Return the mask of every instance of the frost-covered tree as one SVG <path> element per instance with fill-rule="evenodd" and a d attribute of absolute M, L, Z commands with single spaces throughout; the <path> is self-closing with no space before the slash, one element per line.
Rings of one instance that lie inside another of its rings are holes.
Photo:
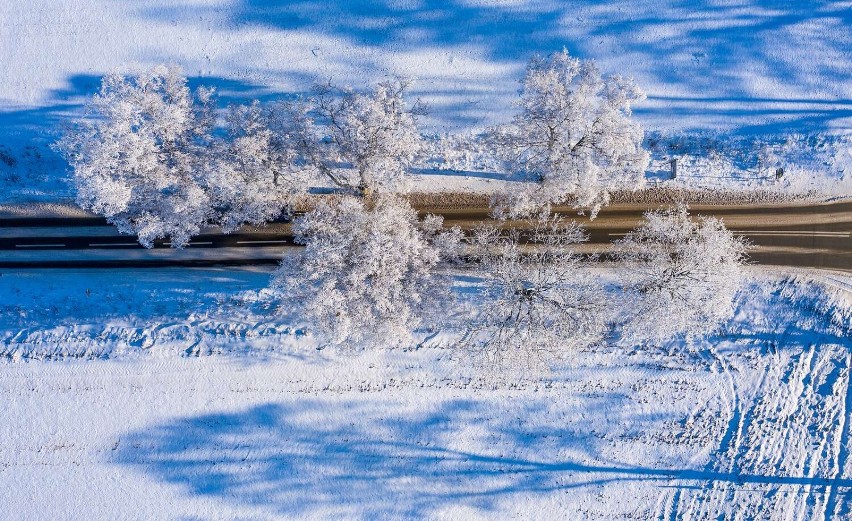
<path fill-rule="evenodd" d="M 586 232 L 574 222 L 542 212 L 526 221 L 523 234 L 516 228 L 504 230 L 491 226 L 480 228 L 469 242 L 469 256 L 480 265 L 485 274 L 481 304 L 471 320 L 464 344 L 482 356 L 490 367 L 517 369 L 542 369 L 565 354 L 601 341 L 607 331 L 607 315 L 602 285 L 583 269 L 581 257 L 576 251 L 577 245 L 587 240 Z"/>
<path fill-rule="evenodd" d="M 520 110 L 511 124 L 495 129 L 492 134 L 492 140 L 499 154 L 515 165 L 536 176 L 540 181 L 539 186 L 519 199 L 513 213 L 520 213 L 571 197 L 577 206 L 591 208 L 594 214 L 603 205 L 608 203 L 610 191 L 618 188 L 638 186 L 643 180 L 649 157 L 642 147 L 643 130 L 631 116 L 631 104 L 644 98 L 644 94 L 632 80 L 617 75 L 603 76 L 593 61 L 576 59 L 563 50 L 546 58 L 535 57 L 528 64 L 518 104 Z"/>
<path fill-rule="evenodd" d="M 248 105 L 236 105 L 229 107 L 226 120 L 227 138 L 218 141 L 214 154 L 209 183 L 217 212 L 217 219 L 227 234 L 245 223 L 259 225 L 291 212 L 297 195 L 304 191 L 306 169 L 301 157 L 301 145 L 298 140 L 299 132 L 292 127 L 298 124 L 289 105 L 277 104 L 265 107 L 256 101 Z"/>
<path fill-rule="evenodd" d="M 404 344 L 421 321 L 424 312 L 437 310 L 436 304 L 448 296 L 446 279 L 436 273 L 436 267 L 460 240 L 460 230 L 441 231 L 442 218 L 433 216 L 420 220 L 407 201 L 397 196 L 377 194 L 366 199 L 348 196 L 332 201 L 322 201 L 311 211 L 295 220 L 294 229 L 297 241 L 305 245 L 304 251 L 294 257 L 286 258 L 272 283 L 331 343 L 356 345 L 381 342 L 387 345 Z"/>
<path fill-rule="evenodd" d="M 132 78 L 113 74 L 103 78 L 100 90 L 88 103 L 88 116 L 70 129 L 58 144 L 74 171 L 78 203 L 84 208 L 104 216 L 122 232 L 136 234 L 141 244 L 150 248 L 156 239 L 169 238 L 173 247 L 184 247 L 210 217 L 212 208 L 206 186 L 208 173 L 207 148 L 213 123 L 212 90 L 201 88 L 192 93 L 179 68 L 159 66 Z"/>
<path fill-rule="evenodd" d="M 349 91 L 338 93 L 330 86 L 318 86 L 312 109 L 317 116 L 315 120 L 322 138 L 318 146 L 309 146 L 308 150 L 318 168 L 338 185 L 357 189 L 362 194 L 368 195 L 373 192 L 390 192 L 404 187 L 406 170 L 422 147 L 422 139 L 417 127 L 417 118 L 425 110 L 418 100 L 410 108 L 403 98 L 410 82 L 398 80 L 381 82 L 371 93 L 360 93 Z M 311 145 L 308 138 L 305 145 Z"/>
<path fill-rule="evenodd" d="M 617 243 L 620 258 L 624 263 L 626 271 L 625 283 L 630 297 L 630 316 L 625 327 L 627 337 L 637 341 L 650 340 L 663 340 L 676 336 L 695 337 L 711 333 L 732 315 L 734 298 L 742 283 L 743 271 L 748 245 L 744 239 L 734 236 L 719 218 L 703 217 L 691 220 L 686 205 L 681 205 L 676 208 L 646 213 L 645 222 Z"/>

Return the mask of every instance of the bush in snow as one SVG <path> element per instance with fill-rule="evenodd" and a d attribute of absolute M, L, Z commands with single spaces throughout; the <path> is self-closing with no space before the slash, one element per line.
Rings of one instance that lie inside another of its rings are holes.
<path fill-rule="evenodd" d="M 318 87 L 316 96 L 312 101 L 311 111 L 316 114 L 315 123 L 321 125 L 314 133 L 319 133 L 321 140 L 315 145 L 311 145 L 316 136 L 309 136 L 305 141 L 310 156 L 318 168 L 338 185 L 356 189 L 362 194 L 394 191 L 404 187 L 406 170 L 422 147 L 422 139 L 416 124 L 417 117 L 423 113 L 423 107 L 418 101 L 408 108 L 403 95 L 410 84 L 404 80 L 381 82 L 372 92 L 365 94 L 348 91 L 338 95 L 331 86 Z"/>
<path fill-rule="evenodd" d="M 708 334 L 714 331 L 733 314 L 734 297 L 742 284 L 743 270 L 748 246 L 746 241 L 733 235 L 719 218 L 701 217 L 692 221 L 684 204 L 672 209 L 646 213 L 645 222 L 617 243 L 626 272 L 625 282 L 630 296 L 629 317 L 625 326 L 626 336 L 633 340 L 662 340 L 681 335 L 689 338 Z"/>
<path fill-rule="evenodd" d="M 565 353 L 591 345 L 603 339 L 607 329 L 606 309 L 602 286 L 585 273 L 574 247 L 588 239 L 581 227 L 562 218 L 542 213 L 526 221 L 529 235 L 523 237 L 517 228 L 502 232 L 496 227 L 480 228 L 470 241 L 470 256 L 480 264 L 485 273 L 483 301 L 471 320 L 465 344 L 483 357 L 488 366 L 515 369 L 543 368 Z"/>
<path fill-rule="evenodd" d="M 406 200 L 390 195 L 375 195 L 365 199 L 348 196 L 333 202 L 319 202 L 318 207 L 293 222 L 297 241 L 305 245 L 304 251 L 284 262 L 273 280 L 273 286 L 286 295 L 288 301 L 301 308 L 302 314 L 328 337 L 332 343 L 368 343 L 377 339 L 386 344 L 403 344 L 409 340 L 413 329 L 420 324 L 423 312 L 436 310 L 437 303 L 447 296 L 446 281 L 434 271 L 447 253 L 455 250 L 462 233 L 457 229 L 441 232 L 442 218 L 433 216 L 420 220 Z"/>
<path fill-rule="evenodd" d="M 181 72 L 175 68 L 160 66 L 135 77 L 112 75 L 104 77 L 100 90 L 88 104 L 89 116 L 70 129 L 58 144 L 74 171 L 78 203 L 84 208 L 104 216 L 122 232 L 136 234 L 141 245 L 152 247 L 154 239 L 169 238 L 174 247 L 183 247 L 210 217 L 211 205 L 206 187 L 208 171 L 206 148 L 210 144 L 213 122 L 212 91 L 203 88 L 191 93 Z"/>
<path fill-rule="evenodd" d="M 608 201 L 610 191 L 619 188 L 632 188 L 642 183 L 649 158 L 642 146 L 643 130 L 631 117 L 631 105 L 645 96 L 632 80 L 617 75 L 603 77 L 593 61 L 576 59 L 564 51 L 545 58 L 536 57 L 528 64 L 519 102 L 520 111 L 511 124 L 493 130 L 491 139 L 501 156 L 540 179 L 540 186 L 513 206 L 511 199 L 507 201 L 510 213 L 521 214 L 573 196 L 576 206 L 592 208 L 593 213 Z"/>
<path fill-rule="evenodd" d="M 297 116 L 289 105 L 277 104 L 264 108 L 256 101 L 251 104 L 230 106 L 226 120 L 227 126 L 227 139 L 218 140 L 213 156 L 209 182 L 217 212 L 217 218 L 226 233 L 234 231 L 245 223 L 260 225 L 292 211 L 295 196 L 304 191 L 306 168 L 301 160 L 301 144 L 298 140 L 299 131 L 292 128 L 298 124 Z"/>

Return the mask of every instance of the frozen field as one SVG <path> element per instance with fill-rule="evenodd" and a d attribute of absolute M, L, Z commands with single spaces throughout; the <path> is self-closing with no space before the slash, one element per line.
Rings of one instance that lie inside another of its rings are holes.
<path fill-rule="evenodd" d="M 846 0 L 789 2 L 777 0 L 628 1 L 424 0 L 361 0 L 346 2 L 242 0 L 149 0 L 130 2 L 63 0 L 36 0 L 28 2 L 4 2 L 0 10 L 3 32 L 0 43 L 4 74 L 0 95 L 5 110 L 4 123 L 24 124 L 59 115 L 95 89 L 102 73 L 171 61 L 183 66 L 188 75 L 219 86 L 228 98 L 302 92 L 314 81 L 333 80 L 358 86 L 396 73 L 419 77 L 417 92 L 433 104 L 433 126 L 440 128 L 489 124 L 506 116 L 527 59 L 534 52 L 555 52 L 565 47 L 578 56 L 595 59 L 604 70 L 634 76 L 651 97 L 639 112 L 648 128 L 744 129 L 754 131 L 849 129 L 852 106 L 852 72 L 848 69 L 852 4 Z"/>
<path fill-rule="evenodd" d="M 532 54 L 558 51 L 565 47 L 574 55 L 596 60 L 604 72 L 633 76 L 649 96 L 635 111 L 645 129 L 670 134 L 704 132 L 751 136 L 848 133 L 852 127 L 852 74 L 849 63 L 852 46 L 852 5 L 849 1 L 707 0 L 692 2 L 636 0 L 594 1 L 456 0 L 360 0 L 347 2 L 240 0 L 160 0 L 128 1 L 34 0 L 0 2 L 0 183 L 6 186 L 0 200 L 41 201 L 74 196 L 61 159 L 48 147 L 70 116 L 79 114 L 83 100 L 97 90 L 101 76 L 110 71 L 133 71 L 166 61 L 182 66 L 193 83 L 216 86 L 223 103 L 259 98 L 263 100 L 303 93 L 316 81 L 330 81 L 358 88 L 395 74 L 418 78 L 413 94 L 422 97 L 433 109 L 425 122 L 427 132 L 475 130 L 508 120 L 526 61 Z"/>
<path fill-rule="evenodd" d="M 0 280 L 0 519 L 456 519 L 852 520 L 852 274 L 749 269 L 748 283 L 736 296 L 736 313 L 718 334 L 696 341 L 634 346 L 614 338 L 603 346 L 571 352 L 547 375 L 488 372 L 458 347 L 462 321 L 483 282 L 474 271 L 455 271 L 456 308 L 442 310 L 444 320 L 416 333 L 419 344 L 406 349 L 342 350 L 321 346 L 312 331 L 268 290 L 271 268 L 103 270 L 3 270 Z M 514 189 L 524 180 L 471 135 L 511 119 L 524 66 L 532 55 L 563 50 L 596 62 L 604 72 L 633 76 L 649 97 L 635 107 L 652 161 L 644 174 L 649 183 L 679 188 L 763 189 L 812 198 L 852 196 L 852 1 L 620 0 L 361 0 L 326 2 L 315 0 L 0 0 L 0 203 L 21 203 L 28 216 L 75 197 L 67 165 L 50 146 L 108 72 L 134 72 L 163 62 L 181 65 L 192 86 L 216 86 L 220 104 L 290 99 L 325 81 L 358 89 L 398 74 L 416 79 L 412 92 L 432 108 L 422 122 L 428 145 L 410 168 L 416 192 L 490 193 Z M 604 297 L 619 302 L 612 270 L 596 266 L 610 293 Z M 672 158 L 678 159 L 679 179 L 671 180 Z"/>
<path fill-rule="evenodd" d="M 809 276 L 753 271 L 753 282 L 739 298 L 736 315 L 721 334 L 689 347 L 677 343 L 639 349 L 616 345 L 574 354 L 550 377 L 542 379 L 484 377 L 447 346 L 448 332 L 440 331 L 415 350 L 344 354 L 328 349 L 316 350 L 311 334 L 290 319 L 271 315 L 272 302 L 263 291 L 269 273 L 252 270 L 56 271 L 4 272 L 0 278 L 0 334 L 6 359 L 0 366 L 0 475 L 0 502 L 9 518 L 170 519 L 374 519 L 378 518 L 533 519 L 843 519 L 852 515 L 852 464 L 849 457 L 852 414 L 849 277 L 828 273 Z M 460 289 L 476 281 L 460 278 Z"/>

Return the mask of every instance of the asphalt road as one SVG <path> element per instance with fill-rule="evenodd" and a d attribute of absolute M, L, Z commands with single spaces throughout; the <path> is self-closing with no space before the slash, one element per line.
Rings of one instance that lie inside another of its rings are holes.
<path fill-rule="evenodd" d="M 245 228 L 237 233 L 226 235 L 214 228 L 205 230 L 183 250 L 172 249 L 167 241 L 158 241 L 152 249 L 144 249 L 130 236 L 120 234 L 101 218 L 77 216 L 72 218 L 16 217 L 0 219 L 0 268 L 49 267 L 186 266 L 274 264 L 279 262 L 285 250 L 295 248 L 289 223 L 276 223 L 260 228 Z M 755 246 L 750 252 L 751 261 L 760 264 L 838 269 L 852 272 L 852 200 L 823 204 L 696 205 L 691 208 L 692 214 L 720 216 L 732 231 L 747 238 Z M 604 253 L 610 250 L 612 241 L 621 237 L 640 223 L 647 206 L 615 205 L 603 209 L 594 221 L 568 208 L 556 208 L 561 213 L 572 216 L 586 226 L 591 239 L 584 251 Z M 422 213 L 432 212 L 445 216 L 445 225 L 457 225 L 471 230 L 489 215 L 486 208 L 451 209 L 439 208 L 420 208 Z M 522 222 L 511 222 L 509 226 L 523 226 Z"/>

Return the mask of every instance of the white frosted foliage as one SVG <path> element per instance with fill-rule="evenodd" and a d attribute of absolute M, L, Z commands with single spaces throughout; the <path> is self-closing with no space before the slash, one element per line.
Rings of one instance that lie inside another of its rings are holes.
<path fill-rule="evenodd" d="M 210 141 L 210 132 L 213 122 L 212 91 L 201 88 L 192 94 L 178 68 L 159 66 L 134 77 L 111 75 L 104 77 L 101 88 L 88 105 L 89 116 L 68 132 L 59 144 L 74 170 L 78 202 L 82 207 L 104 216 L 123 232 L 136 234 L 141 244 L 151 248 L 155 239 L 168 238 L 175 247 L 184 246 L 210 217 L 210 202 L 205 185 L 207 170 L 205 151 Z"/>
<path fill-rule="evenodd" d="M 424 315 L 437 310 L 437 303 L 448 296 L 448 280 L 436 272 L 436 268 L 459 240 L 460 230 L 441 231 L 441 217 L 430 217 L 421 221 L 406 200 L 395 196 L 378 195 L 365 199 L 349 196 L 333 201 L 321 201 L 315 209 L 294 221 L 294 233 L 306 249 L 297 256 L 284 261 L 272 284 L 303 312 L 305 318 L 331 343 L 351 345 L 378 343 L 386 345 L 403 345 L 410 339 L 413 329 L 420 325 Z"/>
<path fill-rule="evenodd" d="M 292 129 L 298 124 L 298 114 L 285 104 L 276 104 L 265 107 L 256 101 L 249 105 L 237 105 L 229 108 L 226 120 L 228 134 L 227 139 L 220 140 L 212 156 L 213 165 L 210 176 L 210 185 L 218 212 L 217 218 L 225 232 L 232 232 L 244 224 L 261 225 L 282 215 L 290 213 L 295 202 L 294 198 L 305 191 L 307 177 L 303 175 L 308 168 L 300 164 L 301 153 L 301 143 Z"/>
<path fill-rule="evenodd" d="M 358 189 L 361 193 L 401 191 L 406 188 L 406 171 L 422 147 L 422 138 L 417 127 L 417 116 L 423 113 L 423 107 L 416 101 L 410 108 L 403 97 L 410 83 L 402 80 L 380 82 L 371 92 L 365 93 L 346 91 L 338 95 L 331 86 L 321 86 L 313 102 L 313 111 L 317 113 L 316 124 L 320 125 L 318 131 L 323 137 L 316 155 L 318 166 L 338 184 Z"/>
<path fill-rule="evenodd" d="M 557 217 L 542 213 L 526 221 L 524 236 L 516 228 L 506 232 L 492 226 L 479 229 L 470 242 L 470 254 L 485 272 L 482 294 L 483 300 L 470 322 L 466 343 L 489 367 L 511 369 L 545 369 L 551 363 L 567 354 L 601 341 L 606 333 L 606 312 L 603 287 L 583 267 L 582 258 L 574 251 L 577 245 L 588 240 L 580 225 Z"/>
<path fill-rule="evenodd" d="M 647 213 L 645 222 L 635 230 L 626 235 L 618 244 L 624 264 L 626 285 L 632 298 L 629 309 L 631 316 L 625 327 L 627 335 L 638 340 L 663 340 L 676 336 L 699 337 L 713 332 L 733 314 L 734 297 L 741 288 L 747 243 L 727 230 L 721 219 L 710 217 L 690 218 L 687 207 L 681 205 L 675 208 Z"/>
<path fill-rule="evenodd" d="M 578 207 L 591 208 L 594 213 L 609 201 L 609 193 L 615 189 L 636 187 L 642 183 L 649 159 L 648 153 L 642 148 L 643 130 L 632 117 L 631 105 L 645 96 L 633 80 L 618 75 L 603 76 L 592 60 L 580 60 L 563 51 L 544 58 L 536 57 L 528 64 L 518 105 L 520 110 L 511 124 L 493 130 L 491 138 L 499 153 L 512 164 L 534 175 L 541 182 L 528 193 L 509 201 L 509 213 L 522 214 L 564 199 L 572 199 Z"/>

